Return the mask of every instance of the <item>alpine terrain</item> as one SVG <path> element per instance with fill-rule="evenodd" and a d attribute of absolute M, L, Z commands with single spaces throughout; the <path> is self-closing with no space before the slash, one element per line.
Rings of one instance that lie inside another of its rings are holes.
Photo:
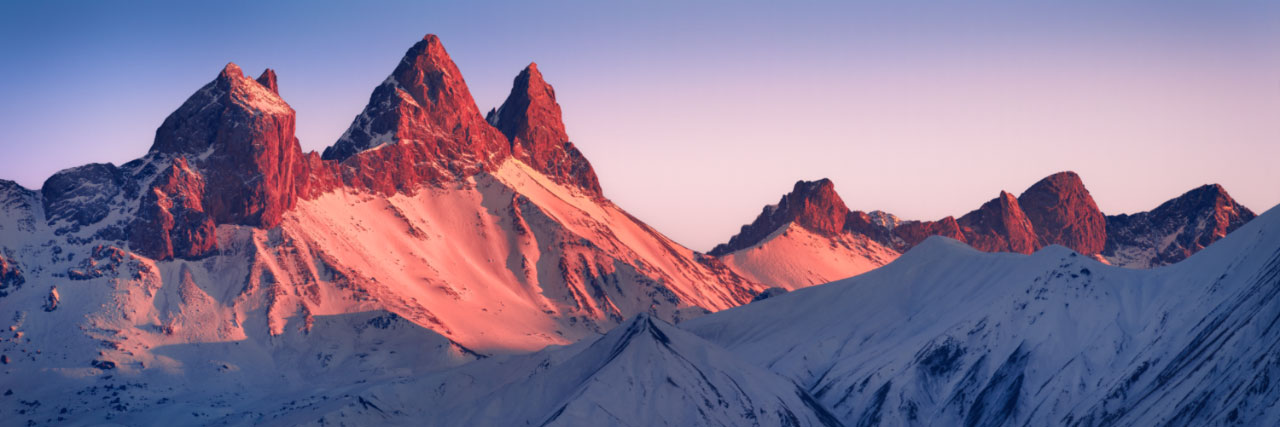
<path fill-rule="evenodd" d="M 122 165 L 100 162 L 58 171 L 35 190 L 0 180 L 0 425 L 763 425 L 1082 425 L 1275 423 L 1280 339 L 1272 326 L 1280 316 L 1280 212 L 1256 216 L 1215 184 L 1198 188 L 1145 213 L 1104 216 L 1075 173 L 1057 172 L 1015 196 L 1005 191 L 969 214 L 932 221 L 903 220 L 885 212 L 850 211 L 830 180 L 802 181 L 729 241 L 704 254 L 678 244 L 613 203 L 565 128 L 554 90 L 534 63 L 519 72 L 505 101 L 484 115 L 439 38 L 429 34 L 409 48 L 339 139 L 321 152 L 303 152 L 295 132 L 296 114 L 278 90 L 289 82 L 268 69 L 255 78 L 229 63 L 160 123 L 148 152 Z"/>

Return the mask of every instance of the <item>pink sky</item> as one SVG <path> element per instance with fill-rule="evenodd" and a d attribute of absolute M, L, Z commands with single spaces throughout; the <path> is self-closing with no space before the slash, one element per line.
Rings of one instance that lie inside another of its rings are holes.
<path fill-rule="evenodd" d="M 800 179 L 831 178 L 851 209 L 888 211 L 908 219 L 933 219 L 967 212 L 1004 190 L 1018 193 L 1045 175 L 1062 170 L 1078 171 L 1105 213 L 1145 211 L 1200 184 L 1218 183 L 1258 213 L 1280 202 L 1280 3 L 1275 2 L 1191 3 L 1156 2 L 1039 4 L 988 1 L 941 5 L 808 1 L 783 5 L 760 2 L 605 4 L 574 2 L 439 5 L 394 1 L 374 5 L 338 3 L 316 8 L 312 2 L 234 2 L 212 9 L 179 4 L 54 6 L 17 2 L 0 6 L 0 43 L 11 66 L 0 68 L 1 177 L 36 188 L 55 170 L 91 162 L 124 162 L 144 154 L 161 120 L 231 60 L 253 74 L 268 66 L 278 70 L 282 95 L 298 112 L 298 133 L 305 150 L 321 150 L 335 141 L 405 50 L 425 33 L 438 33 L 462 70 L 482 111 L 501 103 L 516 73 L 533 59 L 557 91 L 570 136 L 595 166 L 607 197 L 674 239 L 700 251 L 724 241 Z"/>

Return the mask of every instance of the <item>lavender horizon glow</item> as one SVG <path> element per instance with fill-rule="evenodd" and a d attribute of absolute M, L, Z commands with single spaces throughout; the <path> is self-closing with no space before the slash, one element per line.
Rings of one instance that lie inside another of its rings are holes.
<path fill-rule="evenodd" d="M 0 41 L 10 62 L 0 69 L 0 123 L 7 131 L 0 177 L 35 189 L 56 170 L 94 162 L 123 162 L 144 154 L 163 118 L 230 61 L 254 74 L 269 66 L 280 74 L 280 92 L 298 113 L 298 135 L 305 150 L 321 150 L 335 142 L 407 48 L 426 33 L 437 33 L 464 74 L 482 112 L 501 103 L 520 68 L 534 60 L 556 90 L 570 137 L 594 165 L 607 197 L 683 244 L 702 251 L 724 241 L 800 179 L 831 178 L 851 209 L 889 211 L 903 218 L 928 220 L 967 212 L 1004 190 L 1018 193 L 1042 177 L 1064 169 L 1079 172 L 1103 211 L 1112 214 L 1145 210 L 1203 183 L 1221 183 L 1240 202 L 1260 213 L 1280 201 L 1280 124 L 1280 5 L 1270 2 L 1219 4 L 1135 2 L 1118 5 L 1089 2 L 1057 5 L 987 2 L 947 5 L 823 2 L 781 5 L 735 2 L 596 4 L 590 2 L 453 4 L 386 3 L 357 5 L 286 2 L 265 4 L 231 1 L 214 8 L 156 2 L 132 5 L 11 3 L 0 6 Z"/>

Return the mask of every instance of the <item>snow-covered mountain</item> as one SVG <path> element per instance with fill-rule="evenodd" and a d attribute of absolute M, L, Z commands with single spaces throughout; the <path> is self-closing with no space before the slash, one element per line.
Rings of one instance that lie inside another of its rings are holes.
<path fill-rule="evenodd" d="M 898 252 L 863 234 L 849 232 L 846 228 L 859 219 L 844 204 L 830 180 L 825 179 L 817 181 L 798 181 L 792 191 L 784 196 L 777 204 L 767 206 L 754 222 L 743 227 L 741 232 L 729 241 L 714 248 L 709 254 L 720 257 L 731 269 L 752 280 L 788 290 L 801 288 L 855 275 L 875 268 L 887 263 L 898 256 Z"/>
<path fill-rule="evenodd" d="M 847 425 L 1274 425 L 1280 418 L 1280 394 L 1273 382 L 1280 368 L 1280 330 L 1273 326 L 1280 312 L 1280 209 L 1274 209 L 1181 263 L 1142 271 L 1109 266 L 1061 246 L 1050 246 L 1030 255 L 980 252 L 952 239 L 932 237 L 888 265 L 857 277 L 789 293 L 682 323 L 682 327 L 802 386 Z"/>
<path fill-rule="evenodd" d="M 1216 241 L 1255 216 L 1229 197 L 1220 185 L 1206 185 L 1166 203 L 1151 212 L 1131 215 L 1105 216 L 1099 209 L 1077 174 L 1063 171 L 1042 179 L 1017 196 L 1001 191 L 999 196 L 959 218 L 948 217 L 935 221 L 904 220 L 883 211 L 865 212 L 847 209 L 830 180 L 801 181 L 777 204 L 767 206 L 753 223 L 743 226 L 739 234 L 710 251 L 739 274 L 772 287 L 793 289 L 854 276 L 885 264 L 931 236 L 943 236 L 962 241 L 981 251 L 1030 253 L 1055 243 L 1123 267 L 1146 268 L 1174 263 Z"/>
<path fill-rule="evenodd" d="M 252 422 L 314 423 L 318 420 L 335 420 L 354 425 L 389 424 L 412 424 L 417 420 L 429 420 L 428 424 L 446 426 L 502 425 L 507 426 L 569 426 L 602 425 L 685 426 L 698 425 L 835 426 L 841 423 L 797 384 L 744 360 L 692 334 L 643 313 L 596 340 L 525 355 L 492 358 L 441 373 L 370 385 L 366 384 L 307 397 L 308 401 L 321 403 L 302 408 L 289 404 L 298 398 L 286 395 L 260 405 L 253 411 L 261 415 Z"/>
<path fill-rule="evenodd" d="M 745 303 L 765 288 L 732 272 L 717 260 L 676 244 L 603 197 L 589 164 L 566 137 L 552 89 L 532 64 L 517 78 L 511 95 L 489 123 L 479 113 L 460 74 L 437 37 L 429 35 L 410 49 L 339 142 L 322 154 L 302 152 L 294 134 L 295 112 L 279 95 L 277 75 L 269 69 L 255 80 L 231 63 L 164 120 L 147 155 L 123 165 L 91 164 L 58 172 L 36 192 L 6 181 L 0 184 L 0 303 L 9 335 L 0 347 L 4 384 L 19 386 L 5 403 L 5 416 L 43 422 L 164 411 L 177 399 L 224 401 L 221 407 L 200 409 L 192 422 L 227 416 L 233 401 L 255 398 L 256 391 L 215 399 L 199 392 L 178 397 L 159 392 L 189 389 L 197 379 L 217 391 L 290 389 L 315 376 L 341 382 L 394 366 L 397 373 L 438 369 L 495 354 L 526 351 L 593 338 L 641 312 L 674 322 Z M 138 400 L 55 399 L 58 394 L 127 384 Z M 387 324 L 404 332 L 384 332 Z"/>
<path fill-rule="evenodd" d="M 124 165 L 90 164 L 57 172 L 38 191 L 0 180 L 0 407 L 0 424 L 429 425 L 840 425 L 888 423 L 1122 422 L 1278 419 L 1261 403 L 1276 401 L 1265 383 L 1237 392 L 1235 383 L 1271 374 L 1270 287 L 1275 287 L 1278 228 L 1275 211 L 1256 220 L 1218 187 L 1190 193 L 1147 214 L 1103 217 L 1074 173 L 1055 174 L 1015 198 L 1008 192 L 957 220 L 903 221 L 887 213 L 849 211 L 829 180 L 802 183 L 710 256 L 682 247 L 606 199 L 589 162 L 569 140 L 553 90 L 533 63 L 519 74 L 505 103 L 482 118 L 461 75 L 437 37 L 429 35 L 409 49 L 341 138 L 322 153 L 303 153 L 294 134 L 295 111 L 280 97 L 277 74 L 267 69 L 255 80 L 230 63 L 164 120 L 148 153 Z M 1055 244 L 1126 263 L 1166 264 L 1205 250 L 1171 267 L 1140 271 L 1108 267 Z M 981 253 L 939 234 L 991 251 L 1037 252 L 1033 255 Z M 849 281 L 802 289 L 884 266 Z"/>

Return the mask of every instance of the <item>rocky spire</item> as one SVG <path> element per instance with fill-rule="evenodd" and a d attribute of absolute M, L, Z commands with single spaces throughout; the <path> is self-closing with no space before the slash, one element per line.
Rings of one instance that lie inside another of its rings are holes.
<path fill-rule="evenodd" d="M 556 101 L 554 89 L 543 78 L 535 63 L 530 63 L 515 79 L 511 93 L 499 109 L 491 111 L 486 119 L 509 139 L 513 155 L 535 169 L 547 175 L 557 182 L 574 186 L 597 198 L 603 197 L 597 178 L 590 164 L 569 140 L 561 116 L 561 109 Z"/>
<path fill-rule="evenodd" d="M 267 68 L 263 72 L 257 79 L 257 82 L 271 91 L 272 93 L 279 94 L 276 74 L 273 69 Z"/>
<path fill-rule="evenodd" d="M 1067 171 L 1051 175 L 1034 184 L 1018 197 L 1018 203 L 1034 227 L 1040 246 L 1055 244 L 1063 245 L 1083 254 L 1092 255 L 1102 251 L 1106 241 L 1106 224 L 1105 217 L 1099 209 L 1077 174 L 1073 172 Z"/>
<path fill-rule="evenodd" d="M 324 151 L 323 159 L 342 161 L 361 152 L 387 144 L 410 144 L 432 165 L 441 169 L 443 175 L 467 175 L 494 165 L 509 154 L 510 148 L 504 137 L 483 119 L 456 65 L 451 59 L 437 36 L 429 34 L 408 50 L 391 75 L 374 91 L 366 108 L 354 121 L 338 142 Z"/>

